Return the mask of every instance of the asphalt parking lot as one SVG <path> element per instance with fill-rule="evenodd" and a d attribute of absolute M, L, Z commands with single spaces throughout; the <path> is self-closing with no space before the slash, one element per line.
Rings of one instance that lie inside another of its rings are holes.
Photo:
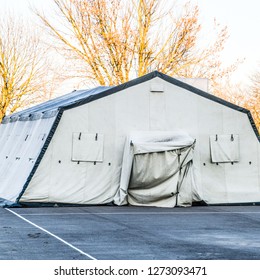
<path fill-rule="evenodd" d="M 16 208 L 6 209 L 0 208 L 0 260 L 88 260 L 92 259 L 103 260 L 236 260 L 260 260 L 260 206 L 199 206 L 188 208 L 121 207 L 112 206 L 88 206 L 90 207 Z"/>

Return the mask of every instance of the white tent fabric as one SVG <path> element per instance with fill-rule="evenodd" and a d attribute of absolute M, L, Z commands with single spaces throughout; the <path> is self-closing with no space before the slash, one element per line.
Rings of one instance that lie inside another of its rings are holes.
<path fill-rule="evenodd" d="M 0 204 L 7 205 L 15 203 L 23 189 L 23 187 L 40 153 L 52 126 L 56 118 L 56 111 L 50 118 L 48 114 L 36 114 L 18 119 L 13 122 L 12 120 L 1 125 L 1 131 L 4 130 L 3 135 L 1 132 L 0 146 L 3 147 L 0 151 Z"/>
<path fill-rule="evenodd" d="M 260 203 L 260 136 L 249 111 L 245 109 L 220 99 L 192 86 L 155 71 L 144 76 L 115 87 L 99 87 L 88 90 L 80 90 L 46 102 L 4 118 L 0 127 L 0 205 L 62 204 L 81 205 L 114 203 L 120 205 L 126 204 L 167 207 L 191 205 L 192 202 L 202 201 L 207 204 Z"/>
<path fill-rule="evenodd" d="M 37 169 L 37 160 L 41 152 L 45 152 L 44 147 L 48 143 L 47 139 L 50 134 L 53 135 L 51 130 L 55 122 L 62 106 L 69 106 L 82 99 L 94 96 L 110 88 L 101 86 L 93 89 L 74 91 L 65 95 L 13 114 L 9 117 L 4 118 L 0 126 L 0 206 L 7 206 L 16 204 L 27 186 L 27 182 L 31 179 L 30 177 L 33 171 Z"/>
<path fill-rule="evenodd" d="M 81 133 L 73 133 L 72 155 L 72 161 L 98 162 L 102 162 L 103 160 L 103 148 L 104 136 L 100 134 L 91 134 L 83 133 L 79 132 Z"/>
<path fill-rule="evenodd" d="M 210 138 L 211 158 L 213 163 L 236 162 L 240 161 L 239 160 L 239 137 L 240 136 L 231 134 L 232 135 L 219 135 L 215 134 L 217 135 L 211 135 Z"/>
<path fill-rule="evenodd" d="M 174 132 L 151 131 L 147 132 L 141 131 L 131 133 L 127 139 L 125 145 L 119 191 L 118 191 L 114 200 L 115 204 L 122 205 L 129 203 L 132 205 L 173 207 L 177 205 L 182 206 L 190 206 L 192 202 L 192 190 L 195 189 L 192 171 L 192 167 L 193 151 L 195 143 L 194 139 L 185 133 L 180 131 Z"/>

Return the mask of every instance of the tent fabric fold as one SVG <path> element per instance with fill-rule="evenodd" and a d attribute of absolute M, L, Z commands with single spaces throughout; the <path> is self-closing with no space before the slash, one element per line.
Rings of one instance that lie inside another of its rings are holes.
<path fill-rule="evenodd" d="M 192 138 L 183 132 L 164 132 L 160 131 L 148 132 L 134 132 L 130 134 L 126 141 L 125 145 L 119 191 L 118 191 L 114 200 L 114 204 L 123 205 L 129 203 L 132 205 L 137 205 L 173 207 L 177 205 L 182 206 L 190 206 L 192 202 L 192 196 L 193 182 L 189 173 L 192 173 L 192 165 L 193 153 L 195 142 Z"/>

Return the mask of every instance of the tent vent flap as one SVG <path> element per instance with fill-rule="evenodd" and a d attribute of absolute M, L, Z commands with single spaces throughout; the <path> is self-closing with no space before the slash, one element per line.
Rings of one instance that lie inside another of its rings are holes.
<path fill-rule="evenodd" d="M 92 133 L 75 132 L 77 133 L 73 133 L 72 154 L 72 161 L 83 162 L 103 162 L 104 137 L 104 134 Z"/>
<path fill-rule="evenodd" d="M 210 138 L 210 150 L 212 163 L 220 163 L 235 162 L 239 162 L 239 135 L 230 134 L 228 135 L 221 135 L 215 134 L 217 135 L 211 135 Z"/>

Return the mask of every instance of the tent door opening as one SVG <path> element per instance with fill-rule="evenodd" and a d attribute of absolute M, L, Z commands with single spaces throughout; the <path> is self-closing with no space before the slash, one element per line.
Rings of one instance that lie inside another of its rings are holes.
<path fill-rule="evenodd" d="M 124 205 L 128 204 L 132 205 L 143 206 L 172 207 L 177 206 L 191 206 L 192 202 L 193 191 L 195 184 L 193 178 L 193 153 L 196 141 L 185 132 L 181 131 L 138 131 L 130 133 L 126 139 L 123 157 L 120 182 L 119 188 L 114 198 L 114 203 L 118 205 Z"/>
<path fill-rule="evenodd" d="M 182 148 L 164 151 L 139 154 L 134 155 L 130 181 L 128 188 L 128 202 L 133 205 L 159 206 L 163 207 L 190 206 L 192 202 L 192 187 L 190 174 L 192 165 L 192 150 L 190 146 Z"/>

